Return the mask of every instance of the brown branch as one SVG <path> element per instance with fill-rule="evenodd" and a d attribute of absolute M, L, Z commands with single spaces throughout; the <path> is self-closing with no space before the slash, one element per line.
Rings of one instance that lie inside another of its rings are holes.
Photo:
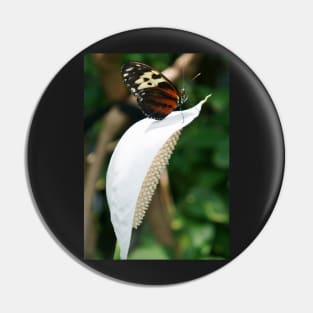
<path fill-rule="evenodd" d="M 178 79 L 182 77 L 183 73 L 185 77 L 190 77 L 190 78 L 196 74 L 197 74 L 197 69 L 199 68 L 199 64 L 201 60 L 203 57 L 203 55 L 198 53 L 185 53 L 187 54 L 183 54 L 176 59 L 173 65 L 162 72 L 167 78 L 174 82 L 178 80 Z"/>
<path fill-rule="evenodd" d="M 92 203 L 96 182 L 102 169 L 103 163 L 107 154 L 109 145 L 116 137 L 129 123 L 129 118 L 115 107 L 113 107 L 103 119 L 103 125 L 98 138 L 94 155 L 94 159 L 87 171 L 85 180 L 84 199 L 84 235 L 85 253 L 85 257 L 90 258 L 94 254 L 96 237 L 92 234 L 92 230 L 95 228 L 92 213 Z"/>

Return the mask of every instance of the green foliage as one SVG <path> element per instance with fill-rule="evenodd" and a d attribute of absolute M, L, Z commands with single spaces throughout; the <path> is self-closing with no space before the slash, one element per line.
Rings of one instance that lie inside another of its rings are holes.
<path fill-rule="evenodd" d="M 100 109 L 107 105 L 101 86 L 101 83 L 98 75 L 98 71 L 94 63 L 93 63 L 90 55 L 86 55 L 84 59 L 84 98 L 84 116 L 85 118 L 98 109 Z"/>
<path fill-rule="evenodd" d="M 131 251 L 128 258 L 130 259 L 139 260 L 151 259 L 152 258 L 156 260 L 161 259 L 168 259 L 168 257 L 165 248 L 161 246 L 161 245 L 157 243 L 154 243 L 150 245 L 138 246 L 135 250 Z"/>
<path fill-rule="evenodd" d="M 177 87 L 184 85 L 189 97 L 189 106 L 193 106 L 211 92 L 212 96 L 204 106 L 199 117 L 184 129 L 171 158 L 168 168 L 175 209 L 172 216 L 171 227 L 182 259 L 223 259 L 229 256 L 229 166 L 229 91 L 227 62 L 217 55 L 206 55 L 200 67 L 201 76 L 193 81 L 187 78 L 177 83 Z M 133 239 L 129 256 L 130 259 L 171 259 L 177 257 L 177 252 L 163 246 L 155 237 L 146 220 L 138 230 L 133 232 Z M 114 247 L 114 234 L 109 221 L 109 215 L 104 190 L 98 190 L 96 198 L 103 199 L 94 205 L 95 214 L 98 219 L 98 258 L 112 258 Z M 106 106 L 107 104 L 101 88 L 96 68 L 89 56 L 85 58 L 85 117 Z M 178 55 L 171 54 L 124 54 L 121 62 L 134 61 L 141 61 L 161 71 L 170 65 Z M 93 150 L 101 123 L 97 122 L 85 134 L 87 153 Z M 106 168 L 104 168 L 102 180 L 105 176 Z"/>

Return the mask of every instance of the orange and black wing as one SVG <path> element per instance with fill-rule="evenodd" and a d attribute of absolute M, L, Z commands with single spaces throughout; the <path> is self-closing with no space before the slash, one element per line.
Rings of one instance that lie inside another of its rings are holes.
<path fill-rule="evenodd" d="M 143 112 L 147 117 L 159 120 L 164 118 L 175 109 L 176 109 L 179 101 L 179 93 L 176 87 L 161 73 L 147 65 L 139 62 L 130 62 L 122 66 L 122 76 L 125 84 L 136 98 L 139 106 Z"/>

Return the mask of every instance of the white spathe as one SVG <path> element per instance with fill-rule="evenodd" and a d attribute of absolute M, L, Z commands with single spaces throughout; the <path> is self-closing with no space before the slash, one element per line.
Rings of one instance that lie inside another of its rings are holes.
<path fill-rule="evenodd" d="M 130 127 L 124 134 L 119 141 L 113 153 L 108 167 L 106 179 L 106 191 L 108 204 L 110 209 L 111 219 L 120 249 L 120 258 L 126 260 L 130 243 L 135 210 L 137 201 L 145 177 L 153 160 L 167 140 L 176 132 L 184 127 L 194 120 L 199 114 L 202 106 L 210 96 L 210 94 L 198 104 L 191 108 L 183 111 L 176 111 L 171 113 L 167 117 L 160 121 L 155 120 L 148 118 L 141 120 Z"/>

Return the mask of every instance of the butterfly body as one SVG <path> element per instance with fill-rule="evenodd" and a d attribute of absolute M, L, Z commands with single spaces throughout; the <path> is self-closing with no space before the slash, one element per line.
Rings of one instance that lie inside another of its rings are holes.
<path fill-rule="evenodd" d="M 125 84 L 136 98 L 139 106 L 143 112 L 147 117 L 159 120 L 164 118 L 178 107 L 180 107 L 187 101 L 187 97 L 183 88 L 180 92 L 172 82 L 159 72 L 146 64 L 138 62 L 130 62 L 122 66 L 122 76 Z"/>

